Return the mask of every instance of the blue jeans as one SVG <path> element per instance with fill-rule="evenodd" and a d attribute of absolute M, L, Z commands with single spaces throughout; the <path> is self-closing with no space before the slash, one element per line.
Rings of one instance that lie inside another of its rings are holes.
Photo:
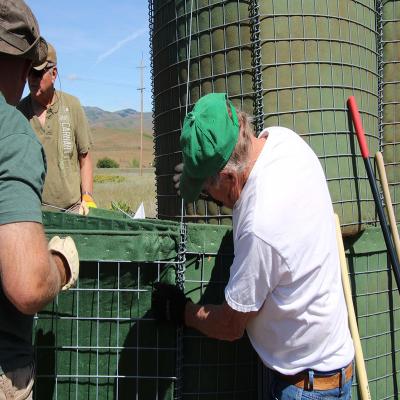
<path fill-rule="evenodd" d="M 271 371 L 269 378 L 270 398 L 274 400 L 301 400 L 305 399 L 322 400 L 331 400 L 335 399 L 346 400 L 351 400 L 351 394 L 352 378 L 347 381 L 342 387 L 329 390 L 314 390 L 308 391 L 286 382 L 279 378 L 279 375 Z"/>

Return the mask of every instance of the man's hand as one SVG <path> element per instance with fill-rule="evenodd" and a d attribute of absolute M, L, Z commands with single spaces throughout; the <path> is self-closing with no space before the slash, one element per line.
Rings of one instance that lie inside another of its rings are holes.
<path fill-rule="evenodd" d="M 173 176 L 174 187 L 177 192 L 178 195 L 180 195 L 179 184 L 180 186 L 180 180 L 183 170 L 184 165 L 182 162 L 174 167 L 175 173 Z"/>
<path fill-rule="evenodd" d="M 186 303 L 191 300 L 186 297 L 182 291 L 174 285 L 157 282 L 154 285 L 154 289 L 152 295 L 152 309 L 155 315 L 155 318 L 160 321 L 170 321 L 179 325 L 184 325 L 185 322 L 184 317 Z"/>
<path fill-rule="evenodd" d="M 66 272 L 67 280 L 66 284 L 62 288 L 62 290 L 66 290 L 75 285 L 79 275 L 79 258 L 77 250 L 74 242 L 72 238 L 68 236 L 62 239 L 58 236 L 54 236 L 48 244 L 48 248 L 51 253 L 55 253 L 61 256 L 65 261 L 64 266 L 65 264 L 68 270 Z"/>

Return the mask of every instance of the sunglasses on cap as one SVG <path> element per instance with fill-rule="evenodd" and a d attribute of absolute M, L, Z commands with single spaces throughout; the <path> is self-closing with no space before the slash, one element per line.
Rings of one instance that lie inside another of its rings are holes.
<path fill-rule="evenodd" d="M 39 71 L 34 69 L 35 68 L 31 68 L 30 73 L 29 71 L 29 76 L 35 78 L 41 78 L 49 71 L 54 67 L 52 65 L 51 67 L 47 67 Z"/>

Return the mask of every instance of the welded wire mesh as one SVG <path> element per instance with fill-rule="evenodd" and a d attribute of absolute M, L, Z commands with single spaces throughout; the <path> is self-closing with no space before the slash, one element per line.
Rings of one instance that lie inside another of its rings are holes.
<path fill-rule="evenodd" d="M 154 90 L 158 209 L 160 218 L 173 218 L 180 214 L 180 201 L 172 187 L 173 166 L 181 161 L 179 149 L 179 132 L 187 105 L 191 106 L 201 96 L 211 92 L 226 91 L 237 106 L 259 118 L 260 109 L 264 126 L 280 125 L 292 128 L 304 137 L 318 155 L 324 168 L 335 208 L 347 233 L 353 233 L 359 230 L 362 224 L 376 221 L 374 206 L 362 160 L 354 155 L 359 153 L 347 112 L 346 100 L 351 94 L 357 98 L 372 155 L 379 147 L 378 119 L 378 83 L 376 10 L 374 0 L 325 1 L 243 1 L 179 0 L 163 2 L 154 0 L 154 30 L 152 38 L 154 66 Z M 230 209 L 220 209 L 215 203 L 201 200 L 185 207 L 185 219 L 200 222 L 229 223 Z M 257 127 L 262 125 L 257 118 Z"/>
<path fill-rule="evenodd" d="M 224 299 L 224 292 L 234 254 L 231 228 L 210 225 L 186 224 L 181 232 L 180 247 L 170 261 L 139 262 L 95 261 L 82 261 L 77 287 L 59 295 L 53 303 L 37 315 L 34 324 L 34 337 L 37 377 L 34 392 L 34 399 L 190 399 L 258 399 L 260 378 L 257 373 L 258 359 L 246 336 L 236 342 L 227 342 L 211 339 L 191 329 L 177 329 L 171 325 L 155 323 L 151 310 L 152 283 L 159 280 L 172 283 L 184 282 L 185 292 L 194 302 L 204 304 L 220 304 Z M 359 236 L 345 241 L 353 296 L 372 395 L 374 399 L 397 399 L 399 394 L 398 382 L 400 326 L 400 298 L 391 272 L 380 228 L 368 228 Z M 140 257 L 148 253 L 134 251 L 136 247 L 145 247 L 145 243 L 156 243 L 155 232 L 164 243 L 164 255 L 171 255 L 169 240 L 174 239 L 180 225 L 172 222 L 160 222 L 149 231 L 148 221 L 129 223 L 124 220 L 50 214 L 45 216 L 51 234 L 72 234 L 80 250 L 81 259 L 86 260 L 98 253 L 108 254 L 108 246 L 103 240 L 104 236 L 122 254 L 136 254 Z M 352 393 L 357 400 L 356 381 Z"/>
<path fill-rule="evenodd" d="M 210 339 L 193 330 L 177 328 L 170 324 L 156 324 L 151 311 L 151 297 L 152 283 L 159 280 L 174 283 L 181 273 L 185 282 L 185 289 L 194 301 L 221 302 L 229 273 L 229 266 L 233 256 L 231 246 L 225 253 L 189 254 L 184 246 L 183 257 L 177 257 L 176 261 L 148 263 L 103 261 L 81 263 L 81 272 L 77 287 L 59 295 L 52 304 L 36 316 L 34 326 L 34 338 L 37 375 L 34 393 L 34 399 L 191 399 L 256 399 L 257 382 L 255 353 L 246 337 L 239 341 L 232 343 Z"/>
<path fill-rule="evenodd" d="M 37 315 L 34 325 L 34 336 L 37 376 L 34 394 L 34 399 L 174 399 L 173 392 L 176 380 L 175 357 L 177 349 L 175 328 L 165 326 L 160 330 L 150 313 L 151 283 L 159 279 L 166 264 L 159 262 L 153 263 L 99 262 L 82 263 L 78 286 L 65 293 L 61 293 L 51 305 Z"/>
<path fill-rule="evenodd" d="M 208 338 L 193 329 L 186 329 L 184 336 L 184 353 L 183 366 L 184 374 L 183 398 L 188 400 L 203 399 L 250 400 L 257 399 L 257 357 L 255 352 L 246 336 L 239 340 L 233 342 L 221 341 Z M 226 252 L 211 253 L 188 253 L 188 259 L 185 275 L 185 291 L 194 301 L 203 304 L 221 304 L 224 300 L 224 289 L 229 277 L 229 268 L 233 258 L 232 249 L 228 248 Z"/>
<path fill-rule="evenodd" d="M 362 344 L 367 371 L 370 391 L 372 399 L 397 399 L 399 395 L 399 378 L 398 373 L 400 366 L 399 340 L 400 336 L 400 300 L 394 277 L 391 272 L 386 251 L 372 251 L 367 253 L 350 255 L 348 257 L 349 273 L 352 286 L 353 300 L 357 317 L 357 322 Z M 353 397 L 357 399 L 357 387 L 353 385 Z M 355 376 L 355 385 L 357 380 Z"/>
<path fill-rule="evenodd" d="M 181 203 L 172 185 L 173 167 L 181 161 L 179 142 L 181 125 L 187 106 L 190 108 L 202 95 L 212 92 L 227 92 L 237 106 L 253 114 L 253 96 L 252 63 L 248 1 L 236 1 L 180 0 L 165 1 L 153 0 L 153 13 L 154 27 L 152 37 L 153 58 L 154 100 L 155 113 L 154 118 L 155 129 L 158 217 L 179 219 L 181 215 Z M 220 208 L 213 202 L 201 200 L 188 206 L 185 211 L 185 220 L 195 220 L 201 222 L 229 224 L 231 211 L 224 207 Z"/>
<path fill-rule="evenodd" d="M 376 46 L 376 14 L 374 1 L 272 1 L 260 2 L 260 10 L 264 98 L 265 126 L 282 125 L 294 130 L 306 140 L 317 154 L 325 171 L 334 207 L 347 234 L 358 230 L 360 224 L 375 221 L 374 206 L 362 159 L 353 157 L 355 153 L 359 154 L 358 145 L 354 138 L 348 118 L 346 100 L 351 94 L 356 97 L 361 113 L 364 127 L 372 154 L 378 149 L 379 138 L 377 118 L 378 108 L 377 94 L 378 84 Z"/>
<path fill-rule="evenodd" d="M 400 5 L 399 1 L 391 0 L 385 0 L 377 2 L 380 9 L 381 25 L 381 58 L 382 92 L 382 112 L 380 120 L 380 129 L 382 133 L 383 140 L 382 147 L 391 195 L 397 221 L 400 221 Z"/>

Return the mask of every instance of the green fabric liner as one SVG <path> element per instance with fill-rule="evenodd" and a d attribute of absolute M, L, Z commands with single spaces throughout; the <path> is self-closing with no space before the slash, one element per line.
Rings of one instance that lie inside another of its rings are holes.
<path fill-rule="evenodd" d="M 109 213 L 107 217 L 85 216 L 64 213 L 43 211 L 43 222 L 46 234 L 49 238 L 55 235 L 65 236 L 69 235 L 74 238 L 81 261 L 111 260 L 118 261 L 131 261 L 144 262 L 158 260 L 168 260 L 176 258 L 180 236 L 178 223 L 168 221 L 152 220 L 133 220 L 120 213 Z"/>
<path fill-rule="evenodd" d="M 43 211 L 43 221 L 47 238 L 57 235 L 65 236 L 69 235 L 73 237 L 77 246 L 81 261 L 95 261 L 99 260 L 118 261 L 150 262 L 175 259 L 177 255 L 180 238 L 180 224 L 173 221 L 151 219 L 141 220 L 131 220 L 120 213 L 108 213 L 106 217 L 85 216 L 55 212 Z M 231 226 L 188 223 L 187 228 L 187 239 L 186 248 L 188 253 L 201 254 L 217 254 L 232 253 L 232 230 Z M 348 253 L 362 254 L 385 250 L 385 245 L 380 227 L 369 226 L 366 230 L 351 238 L 345 238 L 345 248 Z"/>
<path fill-rule="evenodd" d="M 69 399 L 79 392 L 79 398 L 114 398 L 117 379 L 101 378 L 98 386 L 96 376 L 112 375 L 119 371 L 119 399 L 129 399 L 136 393 L 142 398 L 158 398 L 168 400 L 173 398 L 176 355 L 175 344 L 175 331 L 169 326 L 155 324 L 150 308 L 152 283 L 159 278 L 163 282 L 174 283 L 176 259 L 162 267 L 152 262 L 176 256 L 180 235 L 180 225 L 176 222 L 153 220 L 132 221 L 116 213 L 106 213 L 101 217 L 45 212 L 43 216 L 47 235 L 70 233 L 77 242 L 82 262 L 78 290 L 60 294 L 55 302 L 39 313 L 34 335 L 36 347 L 37 371 L 36 392 L 40 399 Z M 365 231 L 345 241 L 349 272 L 357 318 L 373 398 L 386 398 L 393 393 L 393 381 L 400 356 L 394 337 L 396 330 L 393 324 L 400 318 L 400 300 L 391 271 L 388 266 L 385 244 L 379 227 L 368 225 Z M 257 362 L 247 337 L 235 342 L 226 342 L 210 339 L 190 329 L 185 329 L 183 340 L 183 399 L 245 398 L 254 400 L 257 396 Z M 187 228 L 185 275 L 185 293 L 196 302 L 217 304 L 223 300 L 223 290 L 229 277 L 229 270 L 233 257 L 232 229 L 228 226 L 189 224 Z M 100 259 L 130 261 L 117 266 L 112 262 L 97 263 Z M 356 377 L 352 397 L 358 398 Z M 138 380 L 124 377 L 138 375 Z M 150 262 L 143 266 L 141 260 Z"/>

